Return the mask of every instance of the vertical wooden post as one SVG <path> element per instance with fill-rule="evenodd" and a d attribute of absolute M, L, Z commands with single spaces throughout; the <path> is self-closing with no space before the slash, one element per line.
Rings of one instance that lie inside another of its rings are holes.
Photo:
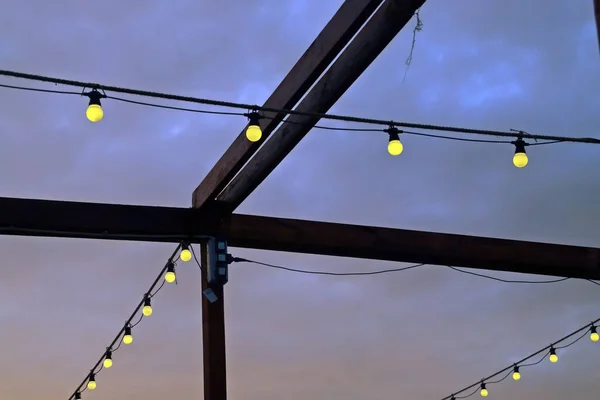
<path fill-rule="evenodd" d="M 210 287 L 218 299 L 211 303 L 203 293 L 209 288 L 207 277 L 208 265 L 208 244 L 205 240 L 200 246 L 201 254 L 200 265 L 201 263 L 202 307 L 203 360 L 204 400 L 226 400 L 227 396 L 226 379 L 225 323 L 223 288 L 222 286 L 214 287 Z"/>

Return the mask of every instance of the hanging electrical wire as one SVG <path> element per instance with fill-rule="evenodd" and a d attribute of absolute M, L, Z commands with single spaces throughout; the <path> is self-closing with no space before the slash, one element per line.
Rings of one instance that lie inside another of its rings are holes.
<path fill-rule="evenodd" d="M 434 266 L 430 264 L 420 263 L 404 267 L 370 271 L 354 272 L 338 272 L 300 269 L 294 268 L 238 257 L 232 257 L 232 262 L 242 262 L 251 263 L 275 269 L 291 272 L 312 275 L 339 276 L 366 276 L 377 275 L 400 272 L 412 269 L 428 266 Z M 533 280 L 513 280 L 505 279 L 483 274 L 464 270 L 449 265 L 443 266 L 457 272 L 495 281 L 503 283 L 522 284 L 549 284 L 558 283 L 573 279 L 568 277 L 537 281 Z M 583 279 L 599 286 L 599 283 L 590 279 Z"/>
<path fill-rule="evenodd" d="M 511 365 L 502 369 L 495 373 L 445 397 L 441 400 L 452 400 L 468 398 L 479 392 L 482 397 L 487 397 L 489 394 L 489 385 L 499 383 L 505 380 L 511 375 L 514 381 L 521 381 L 521 372 L 523 368 L 534 366 L 539 364 L 548 357 L 551 363 L 557 363 L 559 359 L 558 357 L 557 350 L 564 349 L 573 345 L 589 334 L 589 337 L 592 342 L 598 342 L 600 338 L 596 326 L 600 320 L 600 317 L 573 332 Z M 534 362 L 526 363 L 528 361 L 541 355 L 541 358 Z M 572 341 L 566 344 L 560 345 L 577 335 L 579 335 Z"/>
<path fill-rule="evenodd" d="M 515 141 L 465 138 L 431 134 L 397 129 L 393 124 L 385 129 L 334 127 L 318 125 L 311 125 L 311 128 L 316 129 L 339 131 L 366 132 L 385 132 L 389 135 L 388 153 L 393 156 L 399 156 L 403 151 L 403 145 L 400 141 L 399 134 L 405 134 L 433 138 L 475 143 L 510 144 L 515 145 L 515 154 L 513 158 L 513 164 L 520 169 L 527 165 L 528 159 L 524 147 L 526 146 L 541 145 L 570 142 L 573 138 L 564 138 L 556 140 L 532 143 L 525 143 L 522 136 L 527 135 L 535 139 L 536 135 L 531 135 L 523 131 L 510 130 L 519 138 Z M 103 119 L 104 113 L 101 104 L 101 99 L 105 98 L 135 104 L 166 109 L 209 114 L 244 116 L 249 120 L 246 132 L 247 139 L 251 142 L 258 142 L 262 137 L 262 130 L 260 124 L 260 119 L 274 119 L 278 117 L 262 115 L 257 111 L 253 111 L 246 113 L 191 109 L 137 101 L 106 95 L 104 91 L 100 92 L 96 89 L 81 93 L 66 91 L 40 89 L 0 84 L 1 87 L 48 93 L 71 94 L 83 95 L 90 98 L 86 113 L 86 117 L 92 122 L 97 122 Z M 303 123 L 287 119 L 280 122 L 284 124 L 290 124 L 307 125 Z"/>
<path fill-rule="evenodd" d="M 0 70 L 0 75 L 9 77 L 63 85 L 112 92 L 168 100 L 188 102 L 219 107 L 243 109 L 253 111 L 240 114 L 254 120 L 249 121 L 253 131 L 256 126 L 254 117 L 265 118 L 279 118 L 283 115 L 293 115 L 357 123 L 398 127 L 402 128 L 441 131 L 468 134 L 492 136 L 519 139 L 523 135 L 523 131 L 497 131 L 413 123 L 348 116 L 283 109 L 247 104 L 184 96 L 104 85 L 24 73 L 6 70 Z M 541 140 L 561 142 L 600 144 L 600 139 L 583 137 L 577 138 L 560 136 L 540 135 L 528 134 L 527 136 L 533 140 Z M 168 106 L 161 106 L 108 96 L 106 98 L 134 103 L 173 109 L 184 109 Z M 58 91 L 30 88 L 23 88 L 12 85 L 0 85 L 8 88 L 57 93 Z M 195 110 L 188 111 L 229 115 L 229 113 Z M 260 112 L 275 114 L 279 114 L 279 116 L 260 115 Z M 65 92 L 65 94 L 76 94 L 76 92 Z M 252 136 L 252 132 L 246 136 Z"/>
<path fill-rule="evenodd" d="M 144 317 L 149 317 L 152 313 L 151 299 L 160 291 L 166 282 L 175 282 L 175 264 L 178 259 L 185 262 L 191 260 L 191 254 L 188 243 L 182 242 L 176 248 L 135 309 L 106 349 L 103 354 L 83 380 L 71 395 L 68 400 L 80 400 L 82 393 L 86 390 L 94 390 L 97 386 L 97 375 L 103 369 L 110 369 L 113 365 L 113 354 L 120 349 L 121 344 L 131 344 L 133 341 L 133 328 L 139 324 Z M 138 320 L 134 324 L 132 321 L 138 313 L 141 308 L 142 312 Z M 162 278 L 162 282 L 159 286 L 159 284 Z"/>

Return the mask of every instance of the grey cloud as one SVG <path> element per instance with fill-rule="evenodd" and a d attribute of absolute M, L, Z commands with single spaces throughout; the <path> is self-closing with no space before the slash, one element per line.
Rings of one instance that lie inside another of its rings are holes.
<path fill-rule="evenodd" d="M 594 318 L 598 294 L 594 285 L 584 282 L 531 286 L 499 284 L 432 266 L 378 278 L 337 278 L 296 275 L 247 264 L 234 264 L 226 294 L 230 398 L 307 397 L 356 399 L 401 397 L 436 400 L 543 346 Z M 313 131 L 241 207 L 239 212 L 598 246 L 598 158 L 594 146 L 560 144 L 528 148 L 531 164 L 522 171 L 511 166 L 511 145 L 464 144 L 404 135 L 405 152 L 395 159 L 386 155 L 386 134 Z M 522 129 L 535 133 L 598 137 L 598 102 L 597 41 L 588 29 L 593 20 L 590 2 L 479 2 L 463 0 L 452 4 L 431 0 L 422 8 L 423 31 L 418 34 L 414 57 L 406 81 L 402 84 L 414 20 L 331 111 L 344 114 L 489 129 Z M 157 4 L 151 2 L 38 4 L 34 13 L 23 3 L 8 1 L 0 18 L 3 68 L 123 86 L 261 104 L 339 6 L 342 1 L 278 3 L 264 1 Z M 146 108 L 105 100 L 105 120 L 93 125 L 84 119 L 85 98 L 18 92 L 2 89 L 0 179 L 5 196 L 190 206 L 191 192 L 244 125 L 243 118 L 209 116 Z M 3 237 L 0 244 L 5 266 L 0 292 L 3 333 L 0 393 L 6 397 L 68 396 L 118 330 L 172 250 L 171 245 Z M 179 285 L 165 287 L 154 300 L 155 314 L 136 327 L 134 344 L 115 354 L 115 367 L 100 374 L 98 390 L 85 396 L 156 399 L 168 396 L 202 396 L 199 270 L 190 263 L 178 265 Z M 597 390 L 592 344 L 586 339 L 563 354 L 558 365 L 542 365 L 528 369 L 520 383 L 505 382 L 490 388 L 493 396 L 557 399 Z M 292 267 L 341 271 L 389 268 L 399 264 L 232 249 L 235 255 Z M 509 278 L 544 279 L 495 273 Z M 25 375 L 38 377 L 35 384 L 23 379 Z"/>

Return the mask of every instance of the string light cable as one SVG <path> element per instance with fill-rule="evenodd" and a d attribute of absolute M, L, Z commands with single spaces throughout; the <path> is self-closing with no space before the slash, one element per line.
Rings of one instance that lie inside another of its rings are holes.
<path fill-rule="evenodd" d="M 404 267 L 397 268 L 358 272 L 337 272 L 299 269 L 247 259 L 239 257 L 231 257 L 230 262 L 245 262 L 285 271 L 304 274 L 313 275 L 338 276 L 366 276 L 377 275 L 400 272 L 408 270 L 433 265 L 424 263 L 419 263 Z M 519 284 L 547 284 L 558 283 L 573 279 L 574 278 L 567 277 L 545 280 L 512 280 L 500 278 L 489 275 L 468 271 L 455 267 L 447 265 L 447 267 L 457 272 L 504 283 Z M 600 283 L 590 279 L 583 279 L 599 286 Z"/>
<path fill-rule="evenodd" d="M 527 356 L 517 362 L 498 371 L 493 374 L 450 395 L 443 398 L 442 400 L 454 400 L 467 398 L 472 396 L 478 392 L 483 397 L 489 396 L 489 385 L 499 383 L 505 380 L 511 375 L 515 382 L 521 380 L 521 372 L 523 368 L 535 366 L 539 364 L 548 358 L 551 363 L 557 363 L 559 359 L 558 354 L 558 350 L 564 349 L 573 345 L 589 334 L 589 337 L 592 342 L 598 342 L 600 339 L 596 326 L 600 320 L 599 318 L 591 322 L 547 346 Z M 527 363 L 528 361 L 541 356 L 537 361 Z M 561 344 L 575 337 L 577 337 L 566 344 Z"/>
<path fill-rule="evenodd" d="M 141 322 L 144 317 L 149 317 L 153 312 L 151 301 L 166 283 L 176 282 L 175 267 L 178 260 L 185 262 L 191 259 L 190 245 L 186 242 L 182 242 L 176 248 L 164 266 L 130 316 L 126 321 L 115 337 L 106 348 L 102 355 L 90 370 L 90 371 L 70 396 L 68 400 L 80 400 L 82 393 L 86 390 L 94 390 L 97 386 L 96 378 L 99 372 L 104 369 L 110 369 L 113 365 L 113 354 L 120 349 L 123 344 L 127 345 L 133 343 L 133 329 Z M 139 313 L 139 317 L 136 322 L 132 322 Z"/>
<path fill-rule="evenodd" d="M 600 144 L 600 139 L 594 138 L 555 136 L 531 134 L 522 130 L 498 131 L 412 123 L 311 112 L 285 109 L 185 96 L 96 84 L 5 70 L 0 70 L 0 75 L 10 77 L 83 88 L 82 93 L 22 87 L 13 85 L 0 84 L 1 87 L 51 93 L 78 94 L 89 97 L 90 101 L 86 114 L 90 121 L 99 122 L 103 116 L 100 100 L 104 98 L 147 106 L 177 110 L 211 114 L 230 115 L 242 115 L 250 120 L 245 134 L 250 142 L 257 142 L 263 137 L 259 119 L 270 119 L 289 124 L 299 124 L 310 125 L 315 128 L 342 131 L 385 132 L 389 134 L 388 152 L 395 157 L 403 151 L 398 135 L 402 133 L 413 135 L 470 142 L 512 144 L 516 147 L 512 163 L 519 168 L 526 166 L 528 162 L 525 147 L 530 146 L 557 143 L 577 143 Z M 219 107 L 243 109 L 250 110 L 245 113 L 199 110 L 143 102 L 106 95 L 105 91 L 168 100 L 188 102 Z M 387 129 L 359 128 L 343 128 L 314 125 L 301 119 L 288 118 L 283 122 L 285 115 L 307 117 L 314 119 L 325 119 L 366 124 L 387 126 Z M 423 133 L 397 129 L 402 128 L 441 131 L 477 135 L 492 136 L 517 139 L 513 141 L 481 140 Z M 535 143 L 526 143 L 525 138 L 533 139 Z M 85 92 L 85 88 L 91 88 L 90 92 Z M 541 139 L 545 142 L 536 142 Z"/>
<path fill-rule="evenodd" d="M 189 240 L 205 240 L 208 236 L 170 235 L 151 235 L 110 233 L 106 231 L 95 233 L 76 231 L 60 231 L 22 228 L 11 226 L 0 226 L 0 234 L 18 234 L 29 235 L 33 234 L 54 236 L 57 237 L 79 237 L 93 239 L 131 240 L 133 238 L 138 239 L 142 238 L 147 239 L 174 240 L 184 241 Z M 377 275 L 387 273 L 399 272 L 406 269 L 410 269 L 428 265 L 430 264 L 417 264 L 409 268 L 389 269 L 364 273 L 336 273 L 324 271 L 314 271 L 298 269 L 246 259 L 238 257 L 233 257 L 230 262 L 246 262 L 291 272 L 322 275 L 346 276 Z M 483 278 L 505 283 L 530 284 L 559 283 L 573 278 L 566 277 L 542 281 L 520 280 L 510 280 L 461 269 L 448 265 L 447 267 L 457 272 Z M 202 268 L 191 245 L 189 248 L 191 254 L 199 268 Z M 591 279 L 584 279 L 591 283 L 600 286 L 600 283 Z M 185 252 L 187 258 L 189 253 Z"/>
<path fill-rule="evenodd" d="M 251 132 L 259 126 L 257 122 L 260 119 L 276 119 L 276 117 L 272 117 L 261 115 L 255 112 L 246 113 L 196 109 L 186 108 L 153 103 L 139 101 L 112 96 L 107 95 L 106 98 L 127 103 L 157 108 L 196 113 L 219 115 L 238 116 L 247 116 L 249 119 L 249 128 L 251 128 Z M 492 140 L 465 138 L 441 135 L 430 134 L 404 130 L 398 133 L 425 137 L 476 143 L 510 144 L 512 141 L 502 140 Z M 381 132 L 385 132 L 389 129 L 361 128 L 336 127 L 332 126 L 314 125 L 313 128 L 323 130 L 353 132 L 369 132 L 374 133 Z M 82 95 L 78 92 L 32 88 L 10 85 L 0 84 L 0 87 L 47 93 L 61 94 Z M 537 145 L 544 144 L 564 143 L 563 139 L 555 141 L 547 141 L 540 143 L 536 143 Z M 305 123 L 286 120 L 281 122 L 286 124 L 305 125 Z M 258 139 L 252 141 L 258 141 Z"/>
<path fill-rule="evenodd" d="M 107 96 L 106 98 L 132 104 L 165 109 L 196 113 L 235 116 L 248 116 L 252 113 L 231 112 L 208 110 L 186 108 L 138 101 L 112 96 Z M 407 131 L 403 130 L 402 133 L 412 135 L 426 137 L 476 143 L 511 144 L 511 141 L 503 140 L 489 140 L 465 138 L 441 135 L 429 134 L 421 132 Z M 373 133 L 384 132 L 388 129 L 361 128 L 335 127 L 331 126 L 315 125 L 312 128 L 324 130 L 354 132 L 369 132 Z M 61 94 L 82 95 L 78 92 L 41 89 L 10 85 L 0 84 L 0 87 L 39 92 Z M 532 145 L 538 145 L 560 143 L 565 142 L 562 140 L 540 142 Z M 305 123 L 285 120 L 281 122 L 288 124 L 305 125 Z M 259 115 L 258 119 L 276 119 L 276 117 L 272 117 Z M 250 123 L 250 126 L 257 126 L 255 124 Z M 253 118 L 257 118 L 255 113 Z"/>

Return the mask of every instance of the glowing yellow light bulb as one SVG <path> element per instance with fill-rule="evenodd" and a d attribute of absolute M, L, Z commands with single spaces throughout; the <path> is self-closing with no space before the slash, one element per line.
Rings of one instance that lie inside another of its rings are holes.
<path fill-rule="evenodd" d="M 142 311 L 143 315 L 147 317 L 151 316 L 153 311 L 151 304 L 149 296 L 144 299 L 144 305 Z"/>
<path fill-rule="evenodd" d="M 595 325 L 591 327 L 590 339 L 591 341 L 596 342 L 600 340 L 600 335 L 597 333 Z"/>
<path fill-rule="evenodd" d="M 165 281 L 169 283 L 171 283 L 175 281 L 176 277 L 175 273 L 173 272 L 167 272 L 165 275 Z"/>
<path fill-rule="evenodd" d="M 521 168 L 525 167 L 528 163 L 528 157 L 525 150 L 526 143 L 520 138 L 513 142 L 515 145 L 515 153 L 513 157 L 513 163 L 517 168 Z"/>
<path fill-rule="evenodd" d="M 550 351 L 550 353 L 549 360 L 553 363 L 554 363 L 558 362 L 558 358 L 559 359 L 555 351 L 556 350 L 552 348 Z"/>
<path fill-rule="evenodd" d="M 180 259 L 184 262 L 187 262 L 191 260 L 192 256 L 192 254 L 190 250 L 189 249 L 188 245 L 183 245 L 182 248 L 180 255 Z"/>
<path fill-rule="evenodd" d="M 97 386 L 95 379 L 95 375 L 94 373 L 90 373 L 88 380 L 87 387 L 90 390 L 94 390 Z"/>
<path fill-rule="evenodd" d="M 125 328 L 124 333 L 123 339 L 122 339 L 124 344 L 130 344 L 133 342 L 133 338 L 131 330 L 131 326 L 130 328 L 129 326 Z"/>
<path fill-rule="evenodd" d="M 176 277 L 175 273 L 173 272 L 167 272 L 165 275 L 165 281 L 169 283 L 171 283 L 175 281 Z"/>
<path fill-rule="evenodd" d="M 86 117 L 92 122 L 99 122 L 103 117 L 103 111 L 101 106 L 99 105 L 94 104 L 90 104 L 87 109 L 86 112 Z"/>
<path fill-rule="evenodd" d="M 403 144 L 400 142 L 399 135 L 402 132 L 392 125 L 388 129 L 384 130 L 389 136 L 388 153 L 393 156 L 397 156 L 401 154 L 403 150 Z"/>
<path fill-rule="evenodd" d="M 249 119 L 249 125 L 246 131 L 246 135 L 247 139 L 251 142 L 255 142 L 259 141 L 262 137 L 262 131 L 260 126 L 259 121 L 261 117 L 259 113 L 255 111 L 245 114 Z"/>
<path fill-rule="evenodd" d="M 513 380 L 517 381 L 520 380 L 521 376 L 521 375 L 519 371 L 519 367 L 515 367 L 512 376 Z"/>
<path fill-rule="evenodd" d="M 513 158 L 513 163 L 517 168 L 521 168 L 525 167 L 528 163 L 528 156 L 524 152 L 522 153 L 515 153 L 514 157 Z"/>
<path fill-rule="evenodd" d="M 393 156 L 397 156 L 401 154 L 403 151 L 403 144 L 401 143 L 399 139 L 395 140 L 390 140 L 388 144 L 388 150 L 389 154 Z"/>
<path fill-rule="evenodd" d="M 167 271 L 165 275 L 165 281 L 169 283 L 175 282 L 176 278 L 175 272 L 174 268 L 175 268 L 173 263 L 171 262 L 170 261 L 167 267 Z"/>
<path fill-rule="evenodd" d="M 112 367 L 113 363 L 112 358 L 112 352 L 109 350 L 107 350 L 103 362 L 103 367 L 107 369 Z"/>
<path fill-rule="evenodd" d="M 246 131 L 246 135 L 247 139 L 251 142 L 255 142 L 259 141 L 262 137 L 262 131 L 259 125 L 257 124 L 255 125 L 249 125 Z"/>
<path fill-rule="evenodd" d="M 480 395 L 483 397 L 487 397 L 489 393 L 485 386 L 486 385 L 483 385 L 480 391 Z"/>
<path fill-rule="evenodd" d="M 90 122 L 96 122 L 100 121 L 103 117 L 103 111 L 100 100 L 104 96 L 95 89 L 90 92 L 86 94 L 90 99 L 88 107 L 86 111 L 86 116 Z"/>

